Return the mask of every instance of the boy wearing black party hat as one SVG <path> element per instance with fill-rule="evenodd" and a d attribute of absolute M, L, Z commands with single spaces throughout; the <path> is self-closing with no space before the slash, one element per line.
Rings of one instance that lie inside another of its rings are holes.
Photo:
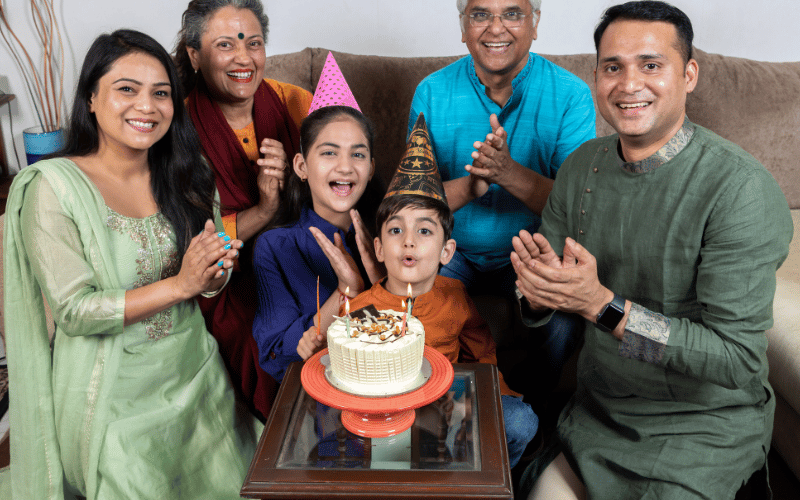
<path fill-rule="evenodd" d="M 452 362 L 478 362 L 496 364 L 495 344 L 488 326 L 479 314 L 462 283 L 458 280 L 438 275 L 439 267 L 450 262 L 457 244 L 450 236 L 453 226 L 453 217 L 446 201 L 444 189 L 430 142 L 424 116 L 420 114 L 408 140 L 405 154 L 384 198 L 377 211 L 376 227 L 379 232 L 374 242 L 377 259 L 386 265 L 387 276 L 351 301 L 351 310 L 373 305 L 378 309 L 400 309 L 402 300 L 406 300 L 409 292 L 414 299 L 413 314 L 424 324 L 426 344 L 438 350 Z M 534 437 L 538 426 L 538 418 L 527 404 L 505 384 L 501 373 L 500 385 L 511 467 L 516 464 L 529 441 Z"/>

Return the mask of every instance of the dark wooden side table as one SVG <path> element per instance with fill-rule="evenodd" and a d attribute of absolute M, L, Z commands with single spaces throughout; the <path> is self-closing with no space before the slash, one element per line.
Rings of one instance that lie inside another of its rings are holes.
<path fill-rule="evenodd" d="M 267 499 L 364 499 L 376 497 L 414 499 L 512 499 L 513 495 L 496 367 L 486 364 L 456 364 L 454 382 L 448 393 L 434 403 L 416 410 L 416 421 L 409 430 L 397 436 L 377 439 L 363 438 L 350 433 L 341 424 L 340 411 L 318 403 L 307 395 L 300 382 L 301 363 L 294 363 L 288 370 L 261 438 L 241 491 L 243 497 Z"/>

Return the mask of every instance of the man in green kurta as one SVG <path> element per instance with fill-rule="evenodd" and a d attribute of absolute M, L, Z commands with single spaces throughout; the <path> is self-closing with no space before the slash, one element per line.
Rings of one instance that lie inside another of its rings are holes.
<path fill-rule="evenodd" d="M 522 305 L 540 323 L 547 321 L 547 312 L 554 309 L 581 314 L 586 320 L 586 340 L 579 359 L 577 391 L 558 421 L 559 453 L 534 484 L 529 498 L 554 498 L 554 491 L 595 499 L 656 498 L 733 498 L 744 482 L 765 466 L 772 430 L 775 397 L 767 380 L 766 331 L 771 325 L 776 271 L 787 255 L 793 229 L 787 203 L 775 180 L 758 161 L 740 148 L 687 119 L 684 102 L 697 83 L 699 67 L 691 57 L 692 27 L 684 12 L 661 2 L 631 2 L 607 9 L 595 33 L 598 59 L 595 75 L 597 108 L 618 134 L 584 143 L 562 165 L 543 215 L 541 234 L 519 233 L 512 256 Z M 536 479 L 530 474 L 523 479 L 523 490 Z"/>

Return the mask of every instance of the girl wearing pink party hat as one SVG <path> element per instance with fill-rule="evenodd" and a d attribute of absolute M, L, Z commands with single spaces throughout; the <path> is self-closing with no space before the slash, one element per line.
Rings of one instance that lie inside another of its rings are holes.
<path fill-rule="evenodd" d="M 376 170 L 372 156 L 374 137 L 373 125 L 361 112 L 333 56 L 329 53 L 307 117 L 300 126 L 300 152 L 295 156 L 280 211 L 271 226 L 256 239 L 253 261 L 258 293 L 258 307 L 252 331 L 259 350 L 259 361 L 263 369 L 280 382 L 289 363 L 307 358 L 322 345 L 325 333 L 345 296 L 353 298 L 381 276 L 380 266 L 375 260 L 372 239 L 355 207 Z"/>

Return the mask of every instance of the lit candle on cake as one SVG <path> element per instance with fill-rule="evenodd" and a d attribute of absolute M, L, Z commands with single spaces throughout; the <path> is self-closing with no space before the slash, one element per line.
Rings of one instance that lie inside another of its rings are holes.
<path fill-rule="evenodd" d="M 351 334 L 350 323 L 350 317 L 349 294 L 349 285 L 345 291 L 345 304 L 346 326 L 346 331 L 348 338 Z"/>
<path fill-rule="evenodd" d="M 412 298 L 411 299 L 412 292 L 412 288 L 409 282 L 407 290 L 407 301 L 401 301 L 401 308 L 406 310 L 405 311 L 403 316 L 403 320 L 401 330 L 401 337 L 405 335 L 406 332 L 407 318 L 410 313 L 411 308 L 411 304 Z"/>
<path fill-rule="evenodd" d="M 403 319 L 400 334 L 401 337 L 405 335 L 407 316 L 407 310 L 403 315 Z M 406 309 L 406 305 L 405 301 L 401 299 L 401 310 Z"/>
<path fill-rule="evenodd" d="M 321 318 L 320 311 L 319 287 L 319 275 L 317 278 L 316 296 L 317 314 L 317 334 L 319 337 L 320 333 Z"/>

